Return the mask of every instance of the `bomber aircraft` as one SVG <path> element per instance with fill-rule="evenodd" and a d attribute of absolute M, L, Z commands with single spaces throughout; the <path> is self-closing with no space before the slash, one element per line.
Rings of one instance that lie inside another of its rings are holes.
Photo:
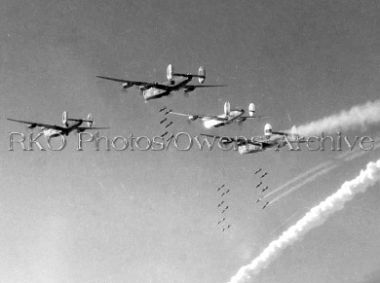
<path fill-rule="evenodd" d="M 187 94 L 193 91 L 197 88 L 218 87 L 222 87 L 227 85 L 204 85 L 206 77 L 206 72 L 204 67 L 199 67 L 197 74 L 187 73 L 177 73 L 173 71 L 173 67 L 170 63 L 167 67 L 166 72 L 167 81 L 161 83 L 157 82 L 138 81 L 102 76 L 96 76 L 99 78 L 114 81 L 121 83 L 123 89 L 127 89 L 133 86 L 137 86 L 140 90 L 143 97 L 146 102 L 153 99 L 157 99 L 169 95 L 174 91 L 184 90 L 184 94 Z M 199 84 L 189 84 L 193 78 L 198 78 Z"/>
<path fill-rule="evenodd" d="M 218 139 L 221 144 L 227 144 L 236 143 L 238 150 L 239 154 L 245 154 L 261 152 L 271 148 L 275 149 L 277 152 L 281 148 L 287 145 L 292 146 L 293 149 L 294 144 L 302 143 L 307 142 L 306 137 L 301 137 L 293 133 L 279 132 L 274 132 L 271 125 L 268 122 L 264 127 L 264 137 L 253 137 L 250 139 L 242 137 L 233 137 L 219 136 L 207 134 L 201 134 L 201 135 Z"/>
<path fill-rule="evenodd" d="M 34 129 L 35 127 L 39 127 L 45 136 L 50 137 L 55 137 L 61 135 L 68 136 L 71 132 L 75 131 L 78 133 L 88 130 L 108 129 L 110 127 L 93 127 L 93 123 L 94 121 L 92 115 L 90 114 L 87 115 L 86 119 L 70 118 L 69 119 L 68 114 L 65 110 L 62 114 L 62 122 L 63 126 L 57 125 L 47 124 L 38 122 L 19 120 L 15 119 L 7 118 L 7 120 L 20 123 L 29 124 L 28 129 Z M 83 123 L 86 123 L 87 126 L 82 126 Z M 71 124 L 68 122 L 73 122 Z"/>
<path fill-rule="evenodd" d="M 198 119 L 202 121 L 204 127 L 207 129 L 220 127 L 236 122 L 240 124 L 248 119 L 257 119 L 266 118 L 268 117 L 260 116 L 256 115 L 255 106 L 253 102 L 248 105 L 248 115 L 243 115 L 246 113 L 244 109 L 231 109 L 230 102 L 226 101 L 224 105 L 224 113 L 219 115 L 214 115 L 188 114 L 176 112 L 170 112 L 170 114 L 188 117 L 189 121 L 194 121 Z"/>

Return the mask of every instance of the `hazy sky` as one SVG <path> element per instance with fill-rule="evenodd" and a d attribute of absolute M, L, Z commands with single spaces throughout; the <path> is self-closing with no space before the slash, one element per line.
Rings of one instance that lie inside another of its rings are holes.
<path fill-rule="evenodd" d="M 332 159 L 336 154 L 325 152 L 271 152 L 242 156 L 233 152 L 166 151 L 160 152 L 95 152 L 91 147 L 83 152 L 75 152 L 76 135 L 69 138 L 68 148 L 61 152 L 8 152 L 8 131 L 27 131 L 24 126 L 6 121 L 5 117 L 59 123 L 63 109 L 74 117 L 83 117 L 89 112 L 93 113 L 96 125 L 112 127 L 102 133 L 110 137 L 130 134 L 151 136 L 161 134 L 159 108 L 166 104 L 177 111 L 217 114 L 222 111 L 224 101 L 229 100 L 233 106 L 247 107 L 250 102 L 256 103 L 258 114 L 269 115 L 274 129 L 284 129 L 329 115 L 379 97 L 380 83 L 380 6 L 376 1 L 92 1 L 6 1 L 0 3 L 0 77 L 1 137 L 0 226 L 0 282 L 107 282 L 200 283 L 225 282 L 244 264 L 260 253 L 264 247 L 310 208 L 336 190 L 342 182 L 355 176 L 366 163 L 379 157 L 378 151 L 341 166 L 264 210 L 255 203 L 257 178 L 251 173 L 261 166 L 270 173 L 264 181 L 273 189 L 315 165 Z M 380 261 L 379 190 L 372 188 L 366 194 L 359 196 L 322 226 L 309 233 L 304 240 L 287 249 L 269 268 L 251 282 L 305 282 L 353 283 L 378 281 Z M 137 90 L 122 91 L 119 84 L 97 79 L 96 74 L 139 80 L 164 81 L 166 67 L 170 62 L 177 71 L 195 72 L 200 64 L 207 68 L 207 83 L 227 83 L 227 88 L 200 90 L 186 99 L 180 92 L 170 97 L 145 103 Z M 215 226 L 221 215 L 216 206 L 221 199 L 215 188 L 224 183 L 231 191 L 226 200 L 230 208 L 226 216 L 232 227 L 226 234 Z M 263 133 L 263 121 L 221 128 L 211 133 L 227 135 L 258 135 Z M 183 118 L 173 118 L 175 131 L 185 130 L 194 135 L 205 131 L 199 123 L 188 124 Z"/>

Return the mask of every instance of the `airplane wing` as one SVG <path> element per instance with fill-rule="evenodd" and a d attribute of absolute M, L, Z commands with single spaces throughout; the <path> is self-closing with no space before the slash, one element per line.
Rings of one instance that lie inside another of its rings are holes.
<path fill-rule="evenodd" d="M 244 138 L 242 137 L 234 137 L 220 136 L 208 134 L 201 133 L 200 135 L 203 136 L 205 136 L 217 139 L 224 139 L 225 141 L 225 143 L 229 143 L 236 142 L 238 146 L 239 145 L 251 144 L 256 145 L 270 146 L 274 144 L 274 142 L 265 138 L 259 137 Z"/>
<path fill-rule="evenodd" d="M 210 116 L 206 116 L 197 114 L 190 114 L 175 112 L 172 111 L 167 114 L 170 114 L 176 115 L 178 116 L 182 116 L 190 118 L 193 117 L 197 119 L 200 118 L 208 117 Z"/>
<path fill-rule="evenodd" d="M 7 119 L 7 120 L 20 123 L 28 124 L 32 127 L 42 127 L 51 129 L 60 130 L 64 130 L 65 128 L 61 126 L 54 125 L 41 123 L 37 122 L 29 121 L 19 120 L 8 118 Z"/>
<path fill-rule="evenodd" d="M 291 136 L 292 134 L 292 133 L 277 131 L 273 131 L 272 134 L 274 134 L 286 136 Z"/>
<path fill-rule="evenodd" d="M 201 133 L 200 135 L 203 136 L 209 137 L 211 138 L 223 140 L 223 142 L 227 144 L 235 142 L 239 145 L 240 144 L 245 143 L 250 143 L 252 142 L 248 139 L 243 139 L 234 137 L 220 136 L 208 134 Z"/>
<path fill-rule="evenodd" d="M 245 119 L 255 119 L 259 120 L 264 119 L 268 119 L 272 117 L 270 116 L 255 115 L 253 116 L 241 116 L 238 118 Z"/>
<path fill-rule="evenodd" d="M 221 138 L 221 136 L 214 135 L 201 133 L 200 135 L 203 136 L 215 138 Z"/>
<path fill-rule="evenodd" d="M 188 85 L 184 86 L 184 89 L 193 90 L 196 88 L 202 88 L 217 87 L 225 87 L 228 85 L 196 85 L 186 84 Z"/>
<path fill-rule="evenodd" d="M 114 81 L 127 84 L 131 86 L 143 86 L 147 88 L 152 87 L 158 88 L 159 89 L 168 90 L 172 89 L 169 86 L 155 82 L 150 82 L 136 81 L 121 79 L 103 76 L 95 76 L 102 79 Z"/>
<path fill-rule="evenodd" d="M 205 115 L 199 114 L 192 114 L 186 113 L 172 112 L 172 111 L 168 113 L 174 115 L 187 117 L 192 120 L 199 119 L 207 119 L 205 120 L 211 119 L 219 121 L 226 121 L 226 118 L 218 116 Z"/>
<path fill-rule="evenodd" d="M 110 127 L 82 127 L 84 126 L 76 128 L 81 131 L 88 130 L 95 130 L 106 129 L 110 129 Z"/>
<path fill-rule="evenodd" d="M 254 144 L 269 145 L 273 145 L 274 141 L 272 140 L 261 137 L 252 137 L 252 138 L 248 140 L 248 143 Z"/>

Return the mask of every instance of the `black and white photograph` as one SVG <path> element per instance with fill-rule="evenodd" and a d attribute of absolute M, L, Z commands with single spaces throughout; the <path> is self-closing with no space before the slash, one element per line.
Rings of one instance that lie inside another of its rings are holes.
<path fill-rule="evenodd" d="M 1 0 L 0 9 L 0 282 L 9 283 L 306 283 L 379 283 L 380 277 L 380 1 L 372 0 L 108 0 Z"/>

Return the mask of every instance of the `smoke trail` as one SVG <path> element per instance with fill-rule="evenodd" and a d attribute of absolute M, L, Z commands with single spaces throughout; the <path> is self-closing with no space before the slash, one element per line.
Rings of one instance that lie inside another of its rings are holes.
<path fill-rule="evenodd" d="M 365 104 L 352 107 L 350 110 L 344 110 L 337 114 L 323 118 L 322 119 L 297 127 L 295 126 L 289 131 L 298 133 L 300 135 L 308 136 L 315 135 L 323 133 L 322 132 L 327 134 L 336 131 L 340 131 L 360 129 L 365 130 L 369 126 L 380 122 L 380 100 L 373 101 L 375 102 L 370 101 Z"/>
<path fill-rule="evenodd" d="M 236 274 L 230 279 L 229 283 L 237 283 L 245 281 L 265 268 L 276 258 L 277 258 L 284 249 L 299 240 L 308 232 L 312 229 L 324 223 L 330 215 L 343 208 L 345 203 L 353 198 L 358 193 L 365 192 L 367 188 L 373 185 L 380 180 L 380 159 L 375 162 L 368 163 L 366 169 L 361 171 L 357 177 L 349 181 L 346 181 L 338 190 L 308 212 L 295 224 L 282 233 L 279 238 L 273 241 L 263 250 L 259 256 L 254 259 L 251 263 L 240 268 Z"/>

